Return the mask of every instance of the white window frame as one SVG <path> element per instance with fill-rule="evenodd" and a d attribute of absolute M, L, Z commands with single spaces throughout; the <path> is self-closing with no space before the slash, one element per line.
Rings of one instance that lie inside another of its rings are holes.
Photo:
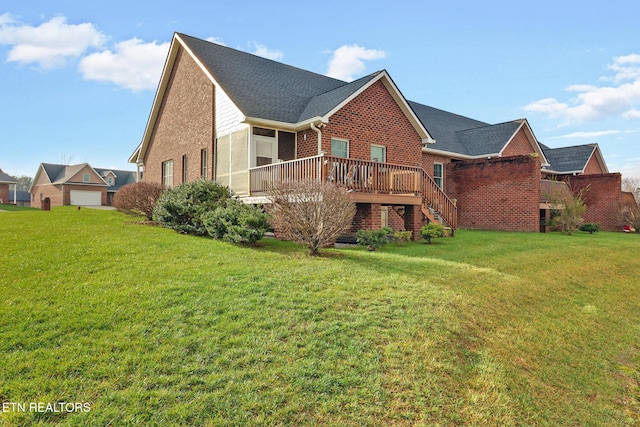
<path fill-rule="evenodd" d="M 207 179 L 208 171 L 208 151 L 206 148 L 202 149 L 201 150 L 201 166 L 200 164 L 201 171 L 200 171 L 202 180 L 203 179 Z"/>
<path fill-rule="evenodd" d="M 444 164 L 440 162 L 434 162 L 434 166 L 433 179 L 436 183 L 441 189 L 443 188 L 444 178 Z M 436 176 L 436 165 L 440 165 L 440 176 Z"/>
<path fill-rule="evenodd" d="M 350 152 L 349 154 L 350 149 L 350 145 L 349 140 L 340 138 L 331 138 L 331 155 L 335 157 L 349 158 Z M 333 149 L 333 145 L 334 141 L 336 142 L 345 143 L 346 145 L 346 156 L 343 156 L 334 154 Z"/>
<path fill-rule="evenodd" d="M 90 183 L 91 179 L 90 181 L 90 174 L 88 173 L 84 173 L 83 176 L 83 183 Z"/>
<path fill-rule="evenodd" d="M 165 188 L 173 188 L 173 159 L 162 162 L 162 183 Z"/>
<path fill-rule="evenodd" d="M 372 144 L 371 143 L 370 154 L 370 160 L 378 162 L 382 163 L 386 163 L 387 153 L 387 147 L 382 145 Z M 379 160 L 374 160 L 372 150 L 374 147 L 377 148 L 382 148 L 383 152 L 383 159 Z"/>

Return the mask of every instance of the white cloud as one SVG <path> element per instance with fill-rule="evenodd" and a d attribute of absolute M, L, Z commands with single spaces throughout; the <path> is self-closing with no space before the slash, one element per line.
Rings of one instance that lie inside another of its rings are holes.
<path fill-rule="evenodd" d="M 362 74 L 366 68 L 364 61 L 380 59 L 385 58 L 386 54 L 381 50 L 369 49 L 356 45 L 343 45 L 334 51 L 328 66 L 327 76 L 347 81 L 353 81 L 355 75 Z"/>
<path fill-rule="evenodd" d="M 623 114 L 623 117 L 629 119 L 640 119 L 640 110 L 636 109 L 633 109 L 628 111 Z"/>
<path fill-rule="evenodd" d="M 103 47 L 106 37 L 90 23 L 74 24 L 67 24 L 64 16 L 55 17 L 36 27 L 22 24 L 13 19 L 10 14 L 2 14 L 0 18 L 0 44 L 12 45 L 7 58 L 7 62 L 16 62 L 22 64 L 37 64 L 44 69 L 50 69 L 65 65 L 68 58 L 79 58 L 87 49 Z"/>
<path fill-rule="evenodd" d="M 254 41 L 254 50 L 253 54 L 269 59 L 274 60 L 281 60 L 284 55 L 282 51 L 276 50 L 272 50 L 268 49 L 265 45 L 262 45 Z"/>
<path fill-rule="evenodd" d="M 615 71 L 615 76 L 611 79 L 615 82 L 630 81 L 636 80 L 640 78 L 640 54 L 631 54 L 625 56 L 615 57 L 613 64 L 608 65 L 608 69 Z"/>
<path fill-rule="evenodd" d="M 139 39 L 134 38 L 116 44 L 114 51 L 108 50 L 88 55 L 80 61 L 79 69 L 85 79 L 111 82 L 119 86 L 135 91 L 152 89 L 156 88 L 159 81 L 170 44 L 166 43 L 159 44 L 155 42 L 146 43 Z"/>
<path fill-rule="evenodd" d="M 222 38 L 218 37 L 215 37 L 211 36 L 213 37 L 208 37 L 206 40 L 210 42 L 224 46 L 226 46 L 226 45 Z"/>
<path fill-rule="evenodd" d="M 580 84 L 569 86 L 566 91 L 578 93 L 575 97 L 565 102 L 559 101 L 555 98 L 545 98 L 531 103 L 524 107 L 525 111 L 541 113 L 554 118 L 564 119 L 568 123 L 579 123 L 591 120 L 598 120 L 610 117 L 618 116 L 631 119 L 637 118 L 640 113 L 637 108 L 640 104 L 640 55 L 633 54 L 614 58 L 614 62 L 608 68 L 616 72 L 614 76 L 601 79 L 611 81 L 615 85 L 605 86 L 599 86 L 587 84 Z"/>
<path fill-rule="evenodd" d="M 608 130 L 604 131 L 580 131 L 548 139 L 566 139 L 579 138 L 583 139 L 594 138 L 611 135 L 619 134 L 622 132 L 619 130 Z"/>

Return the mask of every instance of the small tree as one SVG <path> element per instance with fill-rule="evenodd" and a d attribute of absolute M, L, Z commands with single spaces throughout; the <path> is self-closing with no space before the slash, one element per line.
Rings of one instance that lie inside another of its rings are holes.
<path fill-rule="evenodd" d="M 445 237 L 446 231 L 443 225 L 432 222 L 427 225 L 422 227 L 420 231 L 421 237 L 426 240 L 428 244 L 431 244 L 433 238 L 440 238 Z"/>
<path fill-rule="evenodd" d="M 272 203 L 272 225 L 277 233 L 285 239 L 300 243 L 309 249 L 311 255 L 319 255 L 319 248 L 335 243 L 336 238 L 350 230 L 352 221 L 355 214 L 355 205 L 350 199 L 346 190 L 334 184 L 313 180 L 302 181 L 283 181 L 271 186 L 268 193 Z"/>
<path fill-rule="evenodd" d="M 130 215 L 144 215 L 148 220 L 152 220 L 154 209 L 157 201 L 164 191 L 163 185 L 157 183 L 143 182 L 139 182 L 126 185 L 116 192 L 113 203 L 113 205 L 117 210 Z"/>
<path fill-rule="evenodd" d="M 559 231 L 563 234 L 571 235 L 584 223 L 583 216 L 586 211 L 586 205 L 584 199 L 584 193 L 587 192 L 589 187 L 585 187 L 575 193 L 560 190 L 545 195 L 548 202 L 555 206 L 551 213 L 551 217 L 549 224 L 552 229 Z"/>

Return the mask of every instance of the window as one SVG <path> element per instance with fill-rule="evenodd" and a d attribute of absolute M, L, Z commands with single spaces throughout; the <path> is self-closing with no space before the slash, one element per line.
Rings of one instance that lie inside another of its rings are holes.
<path fill-rule="evenodd" d="M 206 179 L 207 179 L 208 171 L 208 164 L 207 149 L 202 149 L 201 152 L 201 178 Z"/>
<path fill-rule="evenodd" d="M 89 183 L 90 181 L 90 175 L 86 173 L 84 174 L 83 175 L 83 182 L 85 183 Z"/>
<path fill-rule="evenodd" d="M 331 139 L 331 156 L 342 157 L 347 158 L 349 155 L 349 140 Z"/>
<path fill-rule="evenodd" d="M 381 162 L 386 162 L 386 147 L 384 146 L 375 145 L 371 145 L 371 159 L 372 161 Z"/>
<path fill-rule="evenodd" d="M 182 157 L 182 182 L 185 183 L 187 182 L 188 178 L 188 171 L 187 173 L 188 165 L 187 157 L 188 156 L 184 155 Z"/>
<path fill-rule="evenodd" d="M 163 185 L 167 188 L 172 188 L 173 186 L 173 160 L 169 160 L 162 163 L 162 181 Z"/>
<path fill-rule="evenodd" d="M 443 164 L 441 163 L 434 163 L 434 169 L 433 178 L 436 184 L 441 188 L 442 188 L 443 182 Z"/>
<path fill-rule="evenodd" d="M 272 137 L 275 138 L 276 136 L 276 131 L 273 129 L 269 129 L 258 127 L 253 127 L 253 135 L 260 136 Z"/>
<path fill-rule="evenodd" d="M 113 184 L 113 176 L 112 178 L 111 176 L 107 178 L 107 182 L 109 186 L 112 186 Z"/>

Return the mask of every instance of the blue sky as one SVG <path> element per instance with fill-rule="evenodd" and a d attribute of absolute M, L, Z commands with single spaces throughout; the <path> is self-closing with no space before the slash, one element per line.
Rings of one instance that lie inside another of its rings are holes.
<path fill-rule="evenodd" d="M 306 5 L 294 1 L 265 2 L 246 0 L 242 2 L 199 1 L 163 2 L 101 1 L 95 2 L 44 0 L 14 2 L 0 1 L 0 167 L 9 174 L 34 176 L 39 163 L 89 163 L 93 166 L 133 170 L 127 159 L 141 140 L 173 31 L 178 31 L 319 73 L 350 80 L 385 68 L 407 99 L 494 124 L 527 117 L 538 140 L 552 147 L 599 143 L 610 170 L 622 172 L 624 177 L 640 177 L 640 2 L 635 0 L 599 2 L 567 1 L 508 2 L 488 1 L 402 1 L 352 2 L 331 0 Z"/>

